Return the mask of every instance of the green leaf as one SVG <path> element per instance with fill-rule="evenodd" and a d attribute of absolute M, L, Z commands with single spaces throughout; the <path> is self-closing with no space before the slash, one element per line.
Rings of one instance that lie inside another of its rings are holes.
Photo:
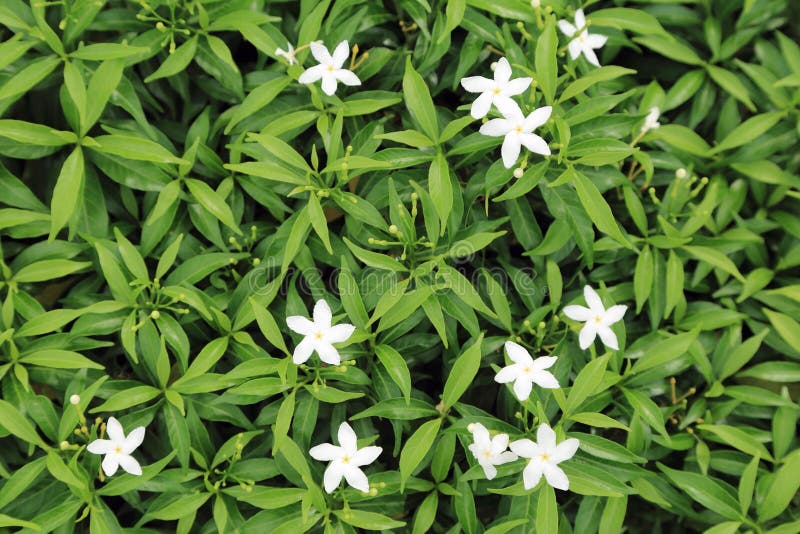
<path fill-rule="evenodd" d="M 198 41 L 197 34 L 175 49 L 167 58 L 159 67 L 159 68 L 145 79 L 146 84 L 159 79 L 175 75 L 185 70 L 196 54 Z"/>
<path fill-rule="evenodd" d="M 535 56 L 535 63 L 538 86 L 541 90 L 547 104 L 552 104 L 557 84 L 557 77 L 558 63 L 556 55 L 558 42 L 555 27 L 555 17 L 550 16 L 547 20 L 546 24 L 536 43 Z"/>
<path fill-rule="evenodd" d="M 708 432 L 714 435 L 725 443 L 752 456 L 757 456 L 772 461 L 774 460 L 763 444 L 759 442 L 749 433 L 737 427 L 729 425 L 723 425 L 718 424 L 700 424 L 696 427 L 704 432 Z"/>
<path fill-rule="evenodd" d="M 717 66 L 708 64 L 706 68 L 712 79 L 725 91 L 744 104 L 750 111 L 755 112 L 756 108 L 750 99 L 748 90 L 741 80 L 732 72 Z"/>
<path fill-rule="evenodd" d="M 100 64 L 90 79 L 88 87 L 88 94 L 92 96 L 87 100 L 86 109 L 86 119 L 82 125 L 82 130 L 85 134 L 95 124 L 100 117 L 107 103 L 118 86 L 121 79 L 125 64 L 122 60 L 108 60 Z"/>
<path fill-rule="evenodd" d="M 401 492 L 409 478 L 432 447 L 441 425 L 441 419 L 437 419 L 428 421 L 420 426 L 407 440 L 401 452 L 399 462 L 401 485 Z"/>
<path fill-rule="evenodd" d="M 536 532 L 558 532 L 559 515 L 557 503 L 554 490 L 549 484 L 544 484 L 539 492 L 536 515 Z"/>
<path fill-rule="evenodd" d="M 247 137 L 249 141 L 255 141 L 279 160 L 304 172 L 311 172 L 312 170 L 306 161 L 304 157 L 288 144 L 279 138 L 266 134 L 247 133 Z"/>
<path fill-rule="evenodd" d="M 796 497 L 798 490 L 800 490 L 800 479 L 797 475 L 800 470 L 800 453 L 796 451 L 787 456 L 783 464 L 772 479 L 772 481 L 764 497 L 757 506 L 757 510 L 759 521 L 764 522 L 776 517 L 790 506 L 792 500 Z"/>
<path fill-rule="evenodd" d="M 397 261 L 386 255 L 369 251 L 360 247 L 352 242 L 347 237 L 343 237 L 343 240 L 347 246 L 360 261 L 369 266 L 374 268 L 399 272 L 406 272 L 407 268 Z"/>
<path fill-rule="evenodd" d="M 350 417 L 351 420 L 355 420 L 370 417 L 381 417 L 396 420 L 413 420 L 438 416 L 439 412 L 431 404 L 415 398 L 410 398 L 408 402 L 400 398 L 392 398 L 381 401 L 374 405 Z"/>
<path fill-rule="evenodd" d="M 567 398 L 567 404 L 564 410 L 564 417 L 569 417 L 596 389 L 600 384 L 608 362 L 608 356 L 604 355 L 591 361 L 581 369 L 574 381 Z"/>
<path fill-rule="evenodd" d="M 301 488 L 283 488 L 259 486 L 257 485 L 252 487 L 249 491 L 244 491 L 243 488 L 235 486 L 224 490 L 224 492 L 235 497 L 238 500 L 264 510 L 271 510 L 281 508 L 301 501 L 308 490 Z"/>
<path fill-rule="evenodd" d="M 171 501 L 164 506 L 159 507 L 154 510 L 152 508 L 147 511 L 141 519 L 140 523 L 144 523 L 154 520 L 173 521 L 194 513 L 211 497 L 212 493 L 193 493 L 180 496 L 176 499 Z"/>
<path fill-rule="evenodd" d="M 377 357 L 388 373 L 391 378 L 400 389 L 406 400 L 406 404 L 410 403 L 411 381 L 411 375 L 407 363 L 400 353 L 390 346 L 385 344 L 376 346 L 374 350 Z"/>
<path fill-rule="evenodd" d="M 25 416 L 12 404 L 0 398 L 0 428 L 2 428 L 24 441 L 35 445 L 46 450 L 47 446 Z"/>
<path fill-rule="evenodd" d="M 670 439 L 665 427 L 664 416 L 659 407 L 649 396 L 638 390 L 622 388 L 623 394 L 631 406 L 640 416 L 649 425 L 667 440 Z"/>
<path fill-rule="evenodd" d="M 690 347 L 699 334 L 699 328 L 692 331 L 671 336 L 658 342 L 647 348 L 638 360 L 634 364 L 630 372 L 632 374 L 640 373 L 655 367 L 659 367 L 677 359 L 687 353 Z"/>
<path fill-rule="evenodd" d="M 272 102 L 293 80 L 287 76 L 281 76 L 272 79 L 260 85 L 248 94 L 247 96 L 232 114 L 224 131 L 225 135 L 228 135 L 238 123 L 247 118 L 252 116 Z"/>
<path fill-rule="evenodd" d="M 414 68 L 411 62 L 411 55 L 406 57 L 405 71 L 402 83 L 404 100 L 409 111 L 424 133 L 431 139 L 439 139 L 439 130 L 437 116 L 429 90 L 424 80 Z"/>
<path fill-rule="evenodd" d="M 557 102 L 563 102 L 583 92 L 598 83 L 615 79 L 626 75 L 635 74 L 636 70 L 615 66 L 605 66 L 592 70 L 587 74 L 579 78 L 566 87 L 559 98 Z"/>
<path fill-rule="evenodd" d="M 5 137 L 13 140 L 19 143 L 40 146 L 61 146 L 77 142 L 77 138 L 74 133 L 56 130 L 48 126 L 10 119 L 0 119 L 0 137 Z"/>
<path fill-rule="evenodd" d="M 749 143 L 768 131 L 779 121 L 784 117 L 784 112 L 771 112 L 753 116 L 733 129 L 721 142 L 709 152 L 713 154 L 741 146 Z"/>
<path fill-rule="evenodd" d="M 649 296 L 652 288 L 653 278 L 653 256 L 650 247 L 646 246 L 640 253 L 635 266 L 633 282 L 634 284 L 634 292 L 636 300 L 636 312 L 638 315 Z"/>
<path fill-rule="evenodd" d="M 648 135 L 656 139 L 662 140 L 673 147 L 691 154 L 702 156 L 706 156 L 711 149 L 707 142 L 694 131 L 684 126 L 677 124 L 669 124 L 662 126 L 655 130 L 651 131 Z"/>
<path fill-rule="evenodd" d="M 78 199 L 82 192 L 85 173 L 83 152 L 80 146 L 77 146 L 64 162 L 55 186 L 51 203 L 51 220 L 50 239 L 52 240 L 71 218 L 77 206 Z"/>
<path fill-rule="evenodd" d="M 626 8 L 609 8 L 592 11 L 589 15 L 589 23 L 593 25 L 605 26 L 615 28 L 632 31 L 645 36 L 659 34 L 671 39 L 671 35 L 664 29 L 656 17 L 645 11 L 640 9 Z"/>
<path fill-rule="evenodd" d="M 703 61 L 697 54 L 693 48 L 673 38 L 661 35 L 644 35 L 646 36 L 634 37 L 633 41 L 643 45 L 659 54 L 672 60 L 691 65 L 702 65 Z"/>
<path fill-rule="evenodd" d="M 608 235 L 627 248 L 632 248 L 632 246 L 623 234 L 616 221 L 610 207 L 592 181 L 581 173 L 575 172 L 573 181 L 580 201 L 592 221 L 599 230 Z"/>
<path fill-rule="evenodd" d="M 33 352 L 21 356 L 20 361 L 28 365 L 34 365 L 42 367 L 46 367 L 62 369 L 81 369 L 85 368 L 98 369 L 104 369 L 104 366 L 89 359 L 76 352 L 72 351 L 57 349 L 44 349 Z"/>
<path fill-rule="evenodd" d="M 739 504 L 736 499 L 721 486 L 714 478 L 687 471 L 673 470 L 657 461 L 658 467 L 673 483 L 701 505 L 729 519 L 737 520 L 741 517 L 739 511 Z"/>
<path fill-rule="evenodd" d="M 743 515 L 747 517 L 749 508 L 751 503 L 760 461 L 760 457 L 755 456 L 744 470 L 740 479 L 738 489 L 738 496 L 741 509 Z"/>
<path fill-rule="evenodd" d="M 0 89 L 0 101 L 18 96 L 25 93 L 38 84 L 52 72 L 61 62 L 61 58 L 54 56 L 46 56 L 30 63 L 14 75 L 10 77 L 6 83 Z"/>
<path fill-rule="evenodd" d="M 105 496 L 115 496 L 122 495 L 137 489 L 162 472 L 175 455 L 174 450 L 157 462 L 142 467 L 142 475 L 119 474 L 109 481 L 102 487 L 97 490 L 97 494 Z"/>
<path fill-rule="evenodd" d="M 628 431 L 630 430 L 627 426 L 606 415 L 600 413 L 584 412 L 570 415 L 568 419 L 597 428 L 617 428 Z"/>
<path fill-rule="evenodd" d="M 455 404 L 464 393 L 473 381 L 479 370 L 482 356 L 481 349 L 483 338 L 483 334 L 481 334 L 474 343 L 461 354 L 456 360 L 445 383 L 442 396 L 443 410 L 447 410 Z"/>
<path fill-rule="evenodd" d="M 428 176 L 428 186 L 430 195 L 439 217 L 441 225 L 441 235 L 444 235 L 449 217 L 453 206 L 453 191 L 449 168 L 447 161 L 442 153 L 438 152 L 430 166 Z"/>
<path fill-rule="evenodd" d="M 241 235 L 241 231 L 236 222 L 232 211 L 222 196 L 212 189 L 209 185 L 202 181 L 196 179 L 186 178 L 185 182 L 190 192 L 196 201 L 208 212 L 236 233 Z"/>
<path fill-rule="evenodd" d="M 742 283 L 745 279 L 731 259 L 723 253 L 713 248 L 702 246 L 693 246 L 685 245 L 680 247 L 698 260 L 703 261 L 732 275 Z"/>
<path fill-rule="evenodd" d="M 134 160 L 147 161 L 158 163 L 171 164 L 189 164 L 186 160 L 176 157 L 160 144 L 143 138 L 130 135 L 115 134 L 111 135 L 105 135 L 94 138 L 98 145 L 90 147 L 100 152 Z"/>
<path fill-rule="evenodd" d="M 101 413 L 103 412 L 114 413 L 146 403 L 160 395 L 162 391 L 152 386 L 144 385 L 134 386 L 118 392 L 109 398 L 102 404 L 90 410 L 90 413 Z"/>
<path fill-rule="evenodd" d="M 397 521 L 378 513 L 352 509 L 346 510 L 335 510 L 334 513 L 340 520 L 355 527 L 366 530 L 375 531 L 404 527 L 406 523 L 401 521 Z"/>
<path fill-rule="evenodd" d="M 85 269 L 91 266 L 91 262 L 78 262 L 70 260 L 55 259 L 39 261 L 25 266 L 15 273 L 13 280 L 19 283 L 31 283 L 55 280 Z"/>

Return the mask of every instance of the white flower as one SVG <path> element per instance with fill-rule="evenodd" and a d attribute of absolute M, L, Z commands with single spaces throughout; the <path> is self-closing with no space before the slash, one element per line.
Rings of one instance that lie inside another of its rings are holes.
<path fill-rule="evenodd" d="M 495 466 L 510 462 L 517 459 L 517 455 L 507 450 L 509 439 L 508 434 L 501 433 L 491 438 L 488 430 L 481 423 L 470 423 L 467 428 L 472 433 L 474 443 L 467 446 L 483 469 L 487 479 L 492 480 L 497 474 L 497 470 Z"/>
<path fill-rule="evenodd" d="M 615 305 L 606 310 L 597 292 L 587 285 L 584 288 L 584 297 L 589 308 L 577 305 L 569 305 L 564 308 L 564 314 L 571 319 L 585 323 L 579 334 L 579 347 L 584 350 L 590 346 L 598 334 L 604 345 L 615 350 L 619 349 L 616 335 L 609 326 L 621 320 L 627 309 L 627 305 Z"/>
<path fill-rule="evenodd" d="M 641 128 L 641 133 L 645 133 L 650 130 L 659 128 L 660 124 L 658 121 L 660 115 L 660 111 L 658 107 L 651 107 L 649 111 Z"/>
<path fill-rule="evenodd" d="M 290 65 L 297 63 L 295 56 L 295 50 L 291 43 L 287 43 L 287 50 L 284 51 L 283 49 L 279 48 L 276 50 L 275 55 L 280 57 L 284 57 Z"/>
<path fill-rule="evenodd" d="M 514 363 L 503 368 L 496 374 L 495 381 L 499 383 L 506 383 L 514 381 L 513 389 L 519 401 L 526 401 L 530 395 L 534 383 L 544 388 L 551 389 L 556 389 L 560 387 L 557 380 L 553 374 L 546 370 L 556 363 L 557 357 L 552 356 L 540 357 L 534 360 L 526 349 L 518 344 L 507 340 L 505 347 L 509 357 Z"/>
<path fill-rule="evenodd" d="M 374 462 L 383 450 L 379 446 L 370 446 L 359 449 L 357 447 L 357 437 L 353 430 L 348 423 L 342 422 L 338 430 L 338 438 L 339 446 L 335 446 L 329 443 L 320 444 L 310 449 L 309 454 L 318 461 L 331 461 L 324 473 L 324 487 L 326 492 L 330 493 L 339 486 L 343 476 L 349 485 L 363 492 L 369 492 L 369 485 L 367 477 L 360 468 Z"/>
<path fill-rule="evenodd" d="M 518 440 L 510 444 L 511 451 L 522 457 L 531 459 L 523 471 L 523 480 L 525 489 L 531 489 L 538 484 L 543 473 L 548 484 L 557 489 L 565 490 L 569 489 L 569 481 L 565 473 L 557 464 L 573 457 L 579 446 L 579 440 L 574 438 L 564 440 L 560 444 L 556 444 L 556 434 L 548 424 L 542 423 L 537 430 L 537 444 L 529 439 Z"/>
<path fill-rule="evenodd" d="M 318 42 L 310 42 L 310 48 L 313 56 L 320 64 L 306 69 L 297 80 L 303 84 L 313 83 L 318 80 L 322 79 L 321 88 L 328 95 L 333 95 L 336 90 L 338 81 L 350 86 L 362 85 L 359 79 L 351 70 L 341 68 L 349 56 L 350 50 L 347 40 L 339 44 L 331 55 L 326 47 Z"/>
<path fill-rule="evenodd" d="M 341 363 L 340 356 L 333 344 L 346 341 L 355 330 L 355 326 L 345 323 L 331 326 L 332 314 L 331 309 L 325 300 L 320 299 L 316 302 L 313 312 L 313 321 L 301 316 L 291 316 L 286 319 L 288 327 L 295 332 L 306 337 L 296 346 L 293 355 L 293 363 L 298 364 L 305 363 L 315 350 L 322 361 L 331 365 L 337 365 Z"/>
<path fill-rule="evenodd" d="M 600 64 L 594 50 L 602 47 L 607 42 L 607 37 L 599 34 L 589 34 L 586 25 L 585 15 L 582 9 L 578 9 L 575 13 L 575 25 L 565 20 L 559 20 L 558 25 L 561 31 L 568 37 L 573 38 L 568 45 L 568 49 L 571 57 L 574 61 L 582 52 L 590 64 L 600 67 Z"/>
<path fill-rule="evenodd" d="M 501 150 L 504 166 L 509 169 L 515 164 L 519 156 L 522 144 L 532 152 L 542 155 L 549 156 L 551 152 L 547 144 L 543 138 L 533 133 L 533 130 L 547 122 L 552 112 L 552 106 L 547 106 L 536 109 L 525 118 L 519 107 L 512 101 L 513 107 L 510 113 L 504 115 L 503 119 L 492 119 L 481 126 L 480 133 L 485 135 L 494 137 L 505 136 Z"/>
<path fill-rule="evenodd" d="M 107 477 L 113 476 L 120 466 L 125 471 L 134 475 L 142 475 L 141 465 L 130 455 L 143 441 L 146 429 L 142 426 L 133 429 L 126 437 L 120 423 L 113 417 L 109 417 L 106 430 L 109 439 L 96 439 L 88 445 L 87 450 L 91 453 L 105 456 L 102 462 L 102 468 Z"/>
<path fill-rule="evenodd" d="M 526 77 L 510 80 L 512 72 L 510 65 L 506 58 L 500 58 L 494 71 L 494 80 L 479 76 L 466 77 L 461 79 L 461 85 L 466 91 L 474 93 L 481 93 L 473 103 L 471 109 L 472 118 L 479 119 L 487 115 L 493 103 L 504 116 L 513 112 L 517 105 L 510 97 L 525 92 L 532 82 L 532 78 Z"/>

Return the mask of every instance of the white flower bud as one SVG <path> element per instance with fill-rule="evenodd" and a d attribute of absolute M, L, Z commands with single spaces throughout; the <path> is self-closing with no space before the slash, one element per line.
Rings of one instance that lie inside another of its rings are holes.
<path fill-rule="evenodd" d="M 78 405 L 80 402 L 80 396 L 76 394 L 74 394 L 70 396 L 69 400 L 72 405 Z"/>
<path fill-rule="evenodd" d="M 523 176 L 524 172 L 522 168 L 520 166 L 513 171 L 513 176 L 518 179 L 519 179 Z"/>
<path fill-rule="evenodd" d="M 541 0 L 531 0 L 530 4 L 533 9 L 539 9 L 541 6 Z"/>
<path fill-rule="evenodd" d="M 684 179 L 686 178 L 688 174 L 686 169 L 684 168 L 680 168 L 675 171 L 675 175 L 677 179 Z"/>

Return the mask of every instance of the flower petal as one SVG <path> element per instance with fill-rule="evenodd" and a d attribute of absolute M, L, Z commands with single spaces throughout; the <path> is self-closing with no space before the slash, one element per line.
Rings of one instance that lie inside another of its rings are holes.
<path fill-rule="evenodd" d="M 326 328 L 324 329 L 330 328 L 331 324 L 332 314 L 331 309 L 327 302 L 323 299 L 319 299 L 315 304 L 313 312 L 313 319 L 315 324 L 319 327 Z"/>
<path fill-rule="evenodd" d="M 139 463 L 136 459 L 129 455 L 124 454 L 119 456 L 118 461 L 119 465 L 124 471 L 133 475 L 140 476 L 142 475 L 142 469 Z"/>
<path fill-rule="evenodd" d="M 607 36 L 599 34 L 587 34 L 586 39 L 586 44 L 593 49 L 597 49 L 602 47 L 607 42 L 608 38 Z"/>
<path fill-rule="evenodd" d="M 351 463 L 356 466 L 365 466 L 370 464 L 376 460 L 382 452 L 382 447 L 376 446 L 369 446 L 360 449 L 353 455 L 351 457 Z"/>
<path fill-rule="evenodd" d="M 621 320 L 625 313 L 627 309 L 627 305 L 615 305 L 606 310 L 603 316 L 602 324 L 607 326 L 615 323 Z"/>
<path fill-rule="evenodd" d="M 344 466 L 340 461 L 332 461 L 325 470 L 323 478 L 324 486 L 325 491 L 330 494 L 338 487 L 343 476 Z"/>
<path fill-rule="evenodd" d="M 331 343 L 318 343 L 314 346 L 321 361 L 330 365 L 341 365 L 341 359 L 338 351 Z"/>
<path fill-rule="evenodd" d="M 556 465 L 549 462 L 543 462 L 542 468 L 547 482 L 553 487 L 565 491 L 569 489 L 569 481 L 563 470 Z"/>
<path fill-rule="evenodd" d="M 558 20 L 557 24 L 562 33 L 564 33 L 567 37 L 571 37 L 575 34 L 577 30 L 573 24 L 565 20 Z"/>
<path fill-rule="evenodd" d="M 119 455 L 111 453 L 113 454 L 106 454 L 101 464 L 103 470 L 106 476 L 109 477 L 113 476 L 117 472 L 119 465 Z"/>
<path fill-rule="evenodd" d="M 530 151 L 534 153 L 546 156 L 552 155 L 548 145 L 544 139 L 536 134 L 526 133 L 519 136 L 521 143 Z"/>
<path fill-rule="evenodd" d="M 491 480 L 495 478 L 497 474 L 497 470 L 493 464 L 489 463 L 480 463 L 484 471 L 485 475 L 488 480 Z"/>
<path fill-rule="evenodd" d="M 330 461 L 341 458 L 344 454 L 342 448 L 329 443 L 325 443 L 312 447 L 309 451 L 309 455 L 316 460 L 321 461 Z"/>
<path fill-rule="evenodd" d="M 316 333 L 318 329 L 312 321 L 307 318 L 300 316 L 291 316 L 286 319 L 287 326 L 293 331 L 299 334 L 306 336 Z"/>
<path fill-rule="evenodd" d="M 110 440 L 117 443 L 121 443 L 125 441 L 125 435 L 122 426 L 116 418 L 112 416 L 108 420 L 107 424 L 106 429 L 107 434 Z"/>
<path fill-rule="evenodd" d="M 597 328 L 597 332 L 601 340 L 605 346 L 614 350 L 619 350 L 618 341 L 615 333 L 607 326 L 602 325 Z"/>
<path fill-rule="evenodd" d="M 555 464 L 568 460 L 574 456 L 579 447 L 579 440 L 575 438 L 570 438 L 565 440 L 557 445 L 555 451 L 551 453 L 551 459 Z"/>
<path fill-rule="evenodd" d="M 504 57 L 498 60 L 494 72 L 494 79 L 497 84 L 502 86 L 506 84 L 509 80 L 511 76 L 512 72 L 511 67 L 507 59 Z"/>
<path fill-rule="evenodd" d="M 541 423 L 537 430 L 537 444 L 545 451 L 551 451 L 555 449 L 556 445 L 556 435 L 552 428 L 546 423 Z"/>
<path fill-rule="evenodd" d="M 367 476 L 362 470 L 357 467 L 352 465 L 347 465 L 344 470 L 344 476 L 348 484 L 352 487 L 365 493 L 369 492 L 369 484 Z"/>
<path fill-rule="evenodd" d="M 544 356 L 535 359 L 532 364 L 532 368 L 535 370 L 540 370 L 547 369 L 553 366 L 557 361 L 559 357 L 553 356 Z"/>
<path fill-rule="evenodd" d="M 560 385 L 554 375 L 548 371 L 544 370 L 541 370 L 537 372 L 532 374 L 532 379 L 534 383 L 543 388 L 550 389 L 559 389 Z"/>
<path fill-rule="evenodd" d="M 309 44 L 312 54 L 316 61 L 322 64 L 327 64 L 331 63 L 333 59 L 330 54 L 327 48 L 321 42 L 315 41 Z"/>
<path fill-rule="evenodd" d="M 552 112 L 552 106 L 545 106 L 536 109 L 527 116 L 523 123 L 523 128 L 525 132 L 530 132 L 533 130 L 546 123 L 550 117 Z"/>
<path fill-rule="evenodd" d="M 351 426 L 346 422 L 342 422 L 339 427 L 337 434 L 340 447 L 344 450 L 345 454 L 352 457 L 357 451 L 357 436 Z"/>
<path fill-rule="evenodd" d="M 515 461 L 519 458 L 515 453 L 509 451 L 501 452 L 501 453 L 494 457 L 494 461 L 495 465 L 499 465 Z"/>
<path fill-rule="evenodd" d="M 87 449 L 90 453 L 97 454 L 101 455 L 110 452 L 113 448 L 113 442 L 109 440 L 105 439 L 97 439 L 88 444 Z"/>
<path fill-rule="evenodd" d="M 505 86 L 502 91 L 503 95 L 508 97 L 521 94 L 526 91 L 532 82 L 532 78 L 528 77 L 522 77 L 509 81 Z"/>
<path fill-rule="evenodd" d="M 495 376 L 495 381 L 499 383 L 507 383 L 516 380 L 520 373 L 519 367 L 515 364 L 512 364 L 501 369 Z"/>
<path fill-rule="evenodd" d="M 462 87 L 468 92 L 475 93 L 481 93 L 491 91 L 494 87 L 494 81 L 481 76 L 473 76 L 462 78 L 460 82 Z"/>
<path fill-rule="evenodd" d="M 509 120 L 505 119 L 492 119 L 485 123 L 481 126 L 479 132 L 484 135 L 494 137 L 503 136 L 513 129 L 513 126 Z"/>
<path fill-rule="evenodd" d="M 530 354 L 529 351 L 520 345 L 512 341 L 506 341 L 504 346 L 509 357 L 514 363 L 521 365 L 533 365 L 533 359 Z"/>
<path fill-rule="evenodd" d="M 532 381 L 524 376 L 519 376 L 514 383 L 513 389 L 518 400 L 523 401 L 528 399 L 532 390 Z"/>
<path fill-rule="evenodd" d="M 346 85 L 351 86 L 357 86 L 361 85 L 361 81 L 355 73 L 349 70 L 345 69 L 341 69 L 334 71 L 334 76 L 340 81 Z"/>
<path fill-rule="evenodd" d="M 330 96 L 334 95 L 337 87 L 337 81 L 336 77 L 331 72 L 325 71 L 322 76 L 321 88 L 324 93 Z"/>
<path fill-rule="evenodd" d="M 583 53 L 589 63 L 597 67 L 600 67 L 600 64 L 596 54 L 595 53 L 592 48 L 585 44 L 582 48 Z"/>
<path fill-rule="evenodd" d="M 332 62 L 335 69 L 340 69 L 344 63 L 348 58 L 350 54 L 350 49 L 347 39 L 338 44 L 334 51 L 332 55 Z"/>
<path fill-rule="evenodd" d="M 581 44 L 576 38 L 568 43 L 568 49 L 571 59 L 573 60 L 577 59 L 580 55 L 582 51 Z"/>
<path fill-rule="evenodd" d="M 542 463 L 536 459 L 532 459 L 528 464 L 523 471 L 523 481 L 525 489 L 532 489 L 538 484 L 542 476 Z"/>
<path fill-rule="evenodd" d="M 485 117 L 489 113 L 493 99 L 493 94 L 490 92 L 484 92 L 476 98 L 471 107 L 470 113 L 473 118 L 478 119 Z"/>
<path fill-rule="evenodd" d="M 488 429 L 480 423 L 474 423 L 472 429 L 472 433 L 473 439 L 475 444 L 479 450 L 485 450 L 491 447 L 491 438 Z"/>
<path fill-rule="evenodd" d="M 576 10 L 574 18 L 576 28 L 579 29 L 586 27 L 586 22 L 585 15 L 582 8 Z"/>
<path fill-rule="evenodd" d="M 314 342 L 312 337 L 305 337 L 295 348 L 293 354 L 293 362 L 298 365 L 305 363 L 310 357 L 314 350 Z"/>
<path fill-rule="evenodd" d="M 320 79 L 325 71 L 325 67 L 321 65 L 316 65 L 305 70 L 298 78 L 298 82 L 302 84 L 307 84 L 315 82 Z"/>
<path fill-rule="evenodd" d="M 581 330 L 579 336 L 579 345 L 582 350 L 586 350 L 593 342 L 597 334 L 597 330 L 592 321 L 586 323 L 584 327 Z"/>
<path fill-rule="evenodd" d="M 593 312 L 603 312 L 605 309 L 601 299 L 597 292 L 590 286 L 586 285 L 583 290 L 584 296 L 588 306 Z"/>
<path fill-rule="evenodd" d="M 501 152 L 503 163 L 506 169 L 513 167 L 519 157 L 521 146 L 520 136 L 515 134 L 510 134 L 505 136 L 505 138 L 501 148 Z"/>
<path fill-rule="evenodd" d="M 348 340 L 355 330 L 355 326 L 347 323 L 344 323 L 333 326 L 325 332 L 325 340 L 331 343 L 340 343 Z"/>
<path fill-rule="evenodd" d="M 126 438 L 122 447 L 123 453 L 126 454 L 130 454 L 140 446 L 143 441 L 145 434 L 145 426 L 139 426 L 130 432 Z"/>
<path fill-rule="evenodd" d="M 541 447 L 530 439 L 524 438 L 510 443 L 509 447 L 512 452 L 520 457 L 529 458 L 533 458 L 539 456 L 541 451 Z"/>
<path fill-rule="evenodd" d="M 494 455 L 498 455 L 507 449 L 509 441 L 509 434 L 501 433 L 494 436 L 491 440 L 491 451 Z"/>
<path fill-rule="evenodd" d="M 594 314 L 591 309 L 578 305 L 568 305 L 563 309 L 563 313 L 569 318 L 578 321 L 584 322 L 589 320 L 593 318 Z"/>
<path fill-rule="evenodd" d="M 505 117 L 518 117 L 522 113 L 516 101 L 507 96 L 501 95 L 497 95 L 493 97 L 493 101 L 498 110 Z"/>

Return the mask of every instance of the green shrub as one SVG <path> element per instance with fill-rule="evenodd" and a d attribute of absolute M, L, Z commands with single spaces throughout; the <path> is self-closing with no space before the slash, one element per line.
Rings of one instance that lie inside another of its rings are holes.
<path fill-rule="evenodd" d="M 800 387 L 800 209 L 798 4 L 788 0 L 633 1 L 519 0 L 61 0 L 53 2 L 1 0 L 0 19 L 0 531 L 328 533 L 374 530 L 441 533 L 800 532 L 798 421 Z"/>

